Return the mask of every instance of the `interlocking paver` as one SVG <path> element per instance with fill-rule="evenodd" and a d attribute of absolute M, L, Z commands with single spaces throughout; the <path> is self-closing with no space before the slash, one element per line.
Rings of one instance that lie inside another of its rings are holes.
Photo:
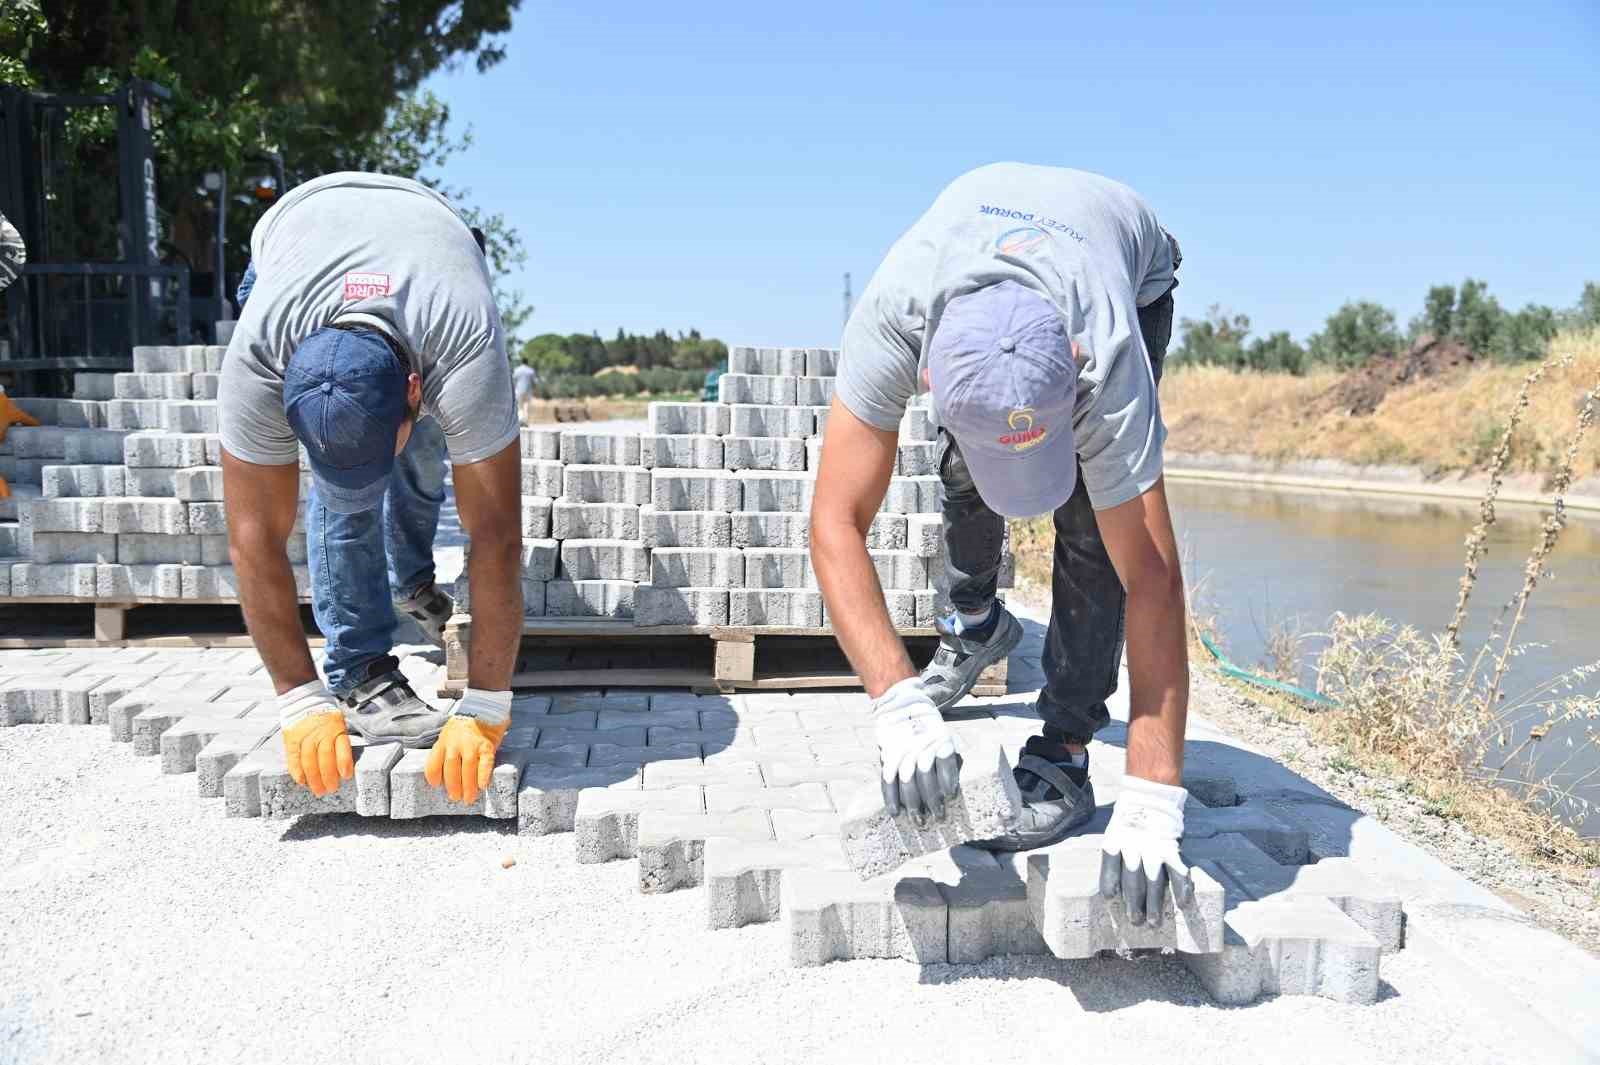
<path fill-rule="evenodd" d="M 631 788 L 614 787 L 590 789 L 580 794 L 574 816 L 574 845 L 577 862 L 596 863 L 635 856 L 640 813 L 645 810 L 700 815 L 703 811 L 702 790 L 694 785 L 646 792 Z"/>
<path fill-rule="evenodd" d="M 706 840 L 703 851 L 702 877 L 706 893 L 708 925 L 711 929 L 722 929 L 777 920 L 780 914 L 783 878 L 790 870 L 815 869 L 847 870 L 848 866 L 836 839 L 807 839 L 795 841 L 749 841 L 723 837 Z"/>
<path fill-rule="evenodd" d="M 646 808 L 638 817 L 636 849 L 638 859 L 640 890 L 647 893 L 664 892 L 698 885 L 702 880 L 704 844 L 710 838 L 765 841 L 774 838 L 766 810 L 744 809 L 724 813 L 686 814 Z"/>

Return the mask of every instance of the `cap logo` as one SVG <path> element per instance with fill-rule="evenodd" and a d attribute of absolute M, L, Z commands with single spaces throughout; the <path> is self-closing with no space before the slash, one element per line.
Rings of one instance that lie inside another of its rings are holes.
<path fill-rule="evenodd" d="M 1035 426 L 1033 408 L 1018 408 L 1012 410 L 1007 417 L 1008 432 L 998 437 L 997 441 L 1014 452 L 1020 453 L 1040 444 L 1048 434 L 1048 430 L 1041 426 Z"/>
<path fill-rule="evenodd" d="M 347 302 L 389 295 L 391 291 L 390 275 L 381 273 L 359 272 L 349 272 L 344 276 L 343 289 L 343 301 Z"/>

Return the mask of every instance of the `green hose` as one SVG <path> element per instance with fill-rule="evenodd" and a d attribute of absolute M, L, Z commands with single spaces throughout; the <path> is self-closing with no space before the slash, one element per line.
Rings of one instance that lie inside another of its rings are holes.
<path fill-rule="evenodd" d="M 1253 673 L 1238 666 L 1229 660 L 1203 631 L 1199 636 L 1201 643 L 1217 662 L 1220 669 L 1224 674 L 1257 686 L 1281 692 L 1315 705 L 1337 708 L 1337 703 L 1325 696 L 1307 689 Z"/>

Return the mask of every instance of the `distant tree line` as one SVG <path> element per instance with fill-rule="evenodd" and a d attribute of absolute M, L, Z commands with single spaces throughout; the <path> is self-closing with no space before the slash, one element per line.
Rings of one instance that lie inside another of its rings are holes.
<path fill-rule="evenodd" d="M 1376 356 L 1401 350 L 1425 335 L 1458 341 L 1478 357 L 1509 363 L 1541 358 L 1550 339 L 1562 328 L 1600 328 L 1600 282 L 1587 282 L 1576 305 L 1562 312 L 1535 303 L 1513 312 L 1502 307 L 1483 281 L 1468 278 L 1459 286 L 1440 285 L 1429 288 L 1422 311 L 1402 332 L 1392 311 L 1371 301 L 1347 302 L 1325 320 L 1324 328 L 1300 344 L 1282 331 L 1251 339 L 1249 317 L 1212 305 L 1204 319 L 1180 319 L 1181 340 L 1169 355 L 1173 362 L 1224 366 L 1236 369 L 1304 373 L 1317 366 L 1345 369 L 1362 366 Z"/>
<path fill-rule="evenodd" d="M 620 329 L 611 340 L 602 340 L 598 333 L 542 334 L 522 345 L 512 356 L 540 372 L 540 393 L 555 398 L 579 398 L 701 391 L 708 370 L 726 364 L 728 347 L 720 340 L 704 338 L 696 329 L 673 337 L 661 329 L 652 335 L 632 334 Z"/>

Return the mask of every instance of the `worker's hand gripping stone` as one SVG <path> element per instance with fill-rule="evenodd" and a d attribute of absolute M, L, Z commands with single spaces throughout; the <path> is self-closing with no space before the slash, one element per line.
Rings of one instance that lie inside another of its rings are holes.
<path fill-rule="evenodd" d="M 1185 789 L 1126 775 L 1109 824 L 1103 838 L 1099 889 L 1106 900 L 1122 895 L 1131 925 L 1143 925 L 1148 917 L 1151 926 L 1161 925 L 1165 890 L 1170 880 L 1176 907 L 1187 906 L 1194 892 L 1189 869 L 1180 856 L 1179 844 L 1184 828 L 1183 810 L 1188 795 Z"/>
<path fill-rule="evenodd" d="M 342 781 L 354 777 L 354 759 L 342 712 L 333 696 L 320 681 L 313 681 L 290 690 L 278 697 L 281 733 L 289 774 L 296 783 L 305 785 L 317 798 L 338 791 Z"/>
<path fill-rule="evenodd" d="M 446 722 L 428 757 L 424 770 L 425 779 L 433 788 L 443 786 L 450 800 L 470 804 L 490 785 L 498 748 L 510 725 L 511 691 L 497 692 L 468 688 Z"/>
<path fill-rule="evenodd" d="M 884 804 L 891 817 L 905 810 L 919 827 L 925 826 L 929 817 L 941 820 L 945 817 L 945 804 L 955 798 L 959 788 L 960 761 L 954 735 L 950 732 L 917 676 L 898 682 L 873 701 L 871 709 L 881 764 L 881 781 Z"/>

